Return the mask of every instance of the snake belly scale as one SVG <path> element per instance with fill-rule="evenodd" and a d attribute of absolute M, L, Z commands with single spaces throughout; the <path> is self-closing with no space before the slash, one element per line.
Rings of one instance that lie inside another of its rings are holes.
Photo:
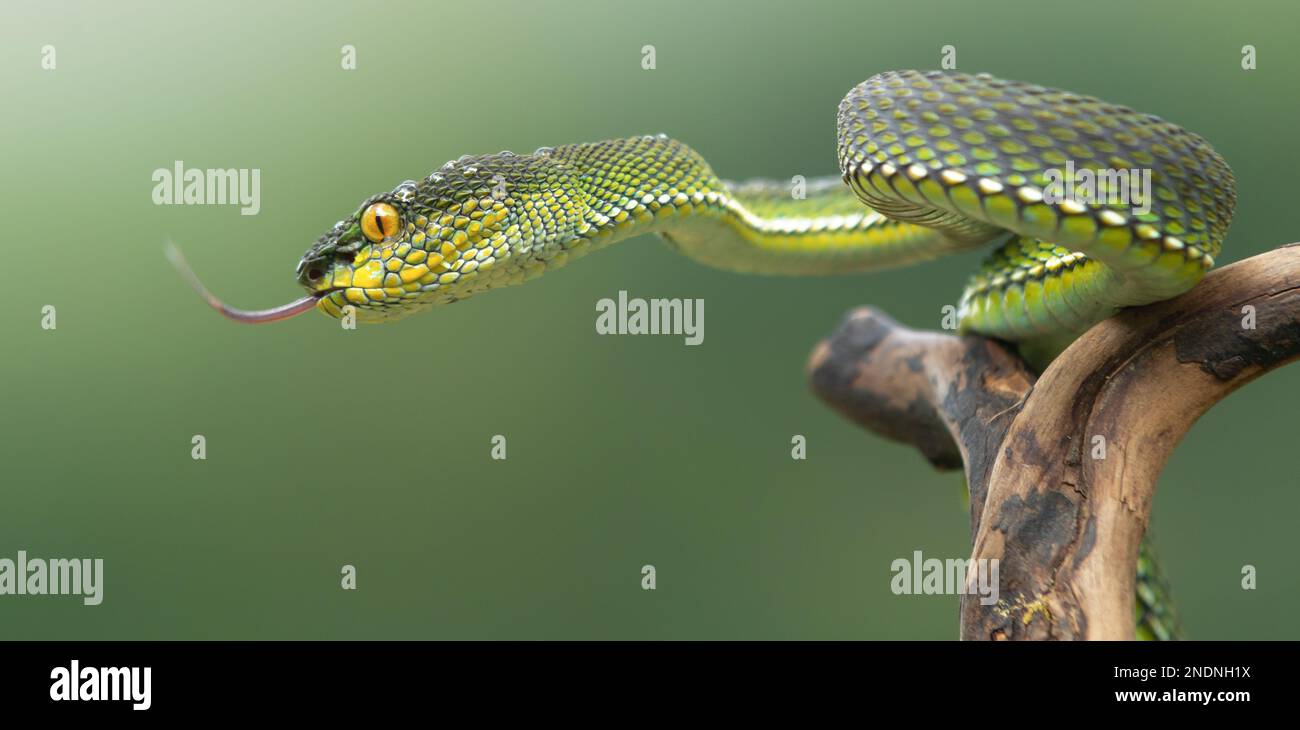
<path fill-rule="evenodd" d="M 994 249 L 958 299 L 959 329 L 1016 343 L 1029 361 L 1041 367 L 1086 328 L 1123 308 L 1173 297 L 1195 285 L 1218 257 L 1235 206 L 1235 181 L 1229 167 L 1204 139 L 1169 122 L 1094 98 L 979 73 L 897 71 L 877 74 L 848 92 L 837 111 L 839 177 L 809 179 L 798 192 L 786 181 L 723 182 L 699 153 L 663 134 L 547 148 L 528 154 L 502 153 L 461 157 L 424 178 L 371 197 L 320 237 L 300 260 L 296 277 L 308 294 L 295 302 L 260 312 L 234 309 L 207 292 L 175 253 L 175 260 L 211 305 L 233 320 L 269 322 L 315 308 L 335 318 L 354 311 L 358 321 L 388 321 L 488 290 L 527 281 L 618 240 L 656 232 L 675 250 L 709 266 L 760 274 L 812 275 L 860 272 L 907 264 L 990 244 Z M 1063 168 L 1093 172 L 1096 182 L 1088 197 L 1048 195 L 1053 173 Z M 1144 201 L 1116 194 L 1124 170 L 1144 170 L 1150 178 Z"/>

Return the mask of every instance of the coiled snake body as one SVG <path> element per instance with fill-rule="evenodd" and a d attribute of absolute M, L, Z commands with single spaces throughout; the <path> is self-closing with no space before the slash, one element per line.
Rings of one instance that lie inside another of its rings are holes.
<path fill-rule="evenodd" d="M 695 150 L 662 135 L 545 148 L 524 156 L 507 153 L 462 157 L 423 179 L 372 197 L 324 234 L 301 259 L 297 276 L 309 296 L 275 309 L 252 312 L 232 309 L 195 284 L 214 307 L 240 321 L 270 321 L 315 308 L 337 318 L 352 310 L 359 321 L 385 321 L 494 288 L 523 282 L 615 241 L 654 231 L 681 253 L 711 266 L 753 273 L 803 275 L 857 272 L 904 264 L 992 243 L 996 250 L 971 279 L 956 305 L 961 329 L 1017 343 L 1029 359 L 1042 364 L 1082 331 L 1121 308 L 1173 297 L 1196 284 L 1218 256 L 1235 203 L 1235 183 L 1227 164 L 1201 137 L 1155 117 L 1092 98 L 980 74 L 902 71 L 875 75 L 847 93 L 837 113 L 840 178 L 725 184 Z M 1146 633 L 1161 639 L 1172 631 L 1158 620 L 1158 596 L 1148 588 Z M 1062 169 L 1092 174 L 1083 194 L 1061 195 Z M 1149 191 L 1125 186 L 1133 170 L 1149 175 Z"/>

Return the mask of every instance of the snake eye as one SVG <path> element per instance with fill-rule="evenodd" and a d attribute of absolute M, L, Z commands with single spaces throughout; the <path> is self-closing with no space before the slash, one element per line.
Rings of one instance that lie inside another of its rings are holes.
<path fill-rule="evenodd" d="M 314 281 L 319 279 L 324 275 L 321 269 L 314 267 L 309 269 L 307 273 L 308 279 Z"/>
<path fill-rule="evenodd" d="M 366 208 L 361 217 L 361 226 L 363 234 L 371 241 L 377 243 L 396 234 L 400 226 L 399 214 L 393 206 L 387 203 L 375 203 Z"/>

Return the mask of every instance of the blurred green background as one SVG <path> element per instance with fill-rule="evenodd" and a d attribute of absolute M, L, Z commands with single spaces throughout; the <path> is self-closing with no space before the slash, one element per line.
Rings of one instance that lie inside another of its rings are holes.
<path fill-rule="evenodd" d="M 268 327 L 237 327 L 206 309 L 162 258 L 163 241 L 174 238 L 215 291 L 241 307 L 271 306 L 299 296 L 292 270 L 309 243 L 366 197 L 461 155 L 664 131 L 698 148 L 725 178 L 835 172 L 835 105 L 850 87 L 881 69 L 938 67 L 941 45 L 956 46 L 958 67 L 1089 93 L 1166 117 L 1207 137 L 1235 168 L 1240 203 L 1221 264 L 1300 238 L 1296 215 L 1295 3 L 1094 2 L 1069 5 L 951 2 L 567 2 L 559 3 L 212 3 L 205 9 L 138 3 L 6 4 L 0 22 L 0 77 L 6 102 L 0 199 L 5 207 L 0 556 L 104 557 L 105 603 L 93 608 L 63 597 L 0 598 L 0 638 L 955 638 L 957 598 L 892 595 L 889 566 L 894 557 L 966 557 L 970 544 L 960 476 L 934 473 L 913 450 L 884 442 L 841 420 L 808 393 L 801 370 L 812 345 L 852 306 L 870 302 L 911 326 L 934 328 L 982 253 L 878 275 L 809 279 L 748 277 L 702 268 L 647 237 L 628 242 L 537 281 L 399 322 L 347 332 L 317 313 Z M 1255 382 L 1207 414 L 1177 450 L 1157 494 L 1154 534 L 1193 638 L 1299 638 L 1300 572 L 1293 561 L 1300 481 L 1295 448 L 1300 366 Z M 678 337 L 597 337 L 594 303 L 622 289 L 641 297 L 704 297 L 706 344 L 687 348 Z M 262 213 L 245 218 L 233 206 L 153 206 L 151 173 L 178 160 L 191 167 L 261 168 Z M 359 591 L 339 589 L 341 565 L 357 565 Z M 508 460 L 489 460 L 491 435 L 508 436 Z M 808 461 L 790 460 L 791 435 L 808 437 Z M 640 590 L 641 565 L 658 567 L 658 590 Z M 1240 590 L 1242 565 L 1258 567 L 1258 591 Z M 208 460 L 190 460 L 190 437 L 207 436 Z M 57 331 L 39 328 L 41 305 L 57 306 Z M 1258 70 L 1239 68 L 1244 43 L 1258 47 Z M 340 69 L 341 45 L 357 47 L 358 70 Z M 57 71 L 40 69 L 42 45 L 56 46 Z M 657 70 L 641 69 L 643 45 L 656 46 Z"/>

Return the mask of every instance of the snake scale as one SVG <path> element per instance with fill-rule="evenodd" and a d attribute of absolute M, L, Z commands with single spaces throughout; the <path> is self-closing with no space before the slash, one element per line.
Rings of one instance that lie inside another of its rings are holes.
<path fill-rule="evenodd" d="M 308 296 L 274 309 L 248 312 L 230 307 L 206 291 L 178 257 L 183 272 L 211 305 L 233 320 L 271 322 L 315 308 L 335 318 L 354 311 L 357 321 L 388 321 L 491 289 L 525 282 L 615 241 L 656 232 L 676 251 L 712 267 L 762 274 L 809 275 L 871 271 L 991 244 L 993 252 L 969 282 L 957 305 L 960 329 L 1016 343 L 1028 360 L 1042 366 L 1086 328 L 1123 308 L 1173 297 L 1195 285 L 1218 257 L 1235 204 L 1235 183 L 1230 168 L 1203 138 L 1157 117 L 1081 95 L 978 73 L 897 71 L 875 75 L 847 93 L 837 110 L 839 177 L 806 180 L 801 186 L 767 180 L 727 184 L 693 148 L 661 134 L 540 149 L 531 154 L 502 153 L 461 157 L 427 176 L 371 197 L 317 240 L 298 264 L 297 277 Z M 1146 549 L 1139 560 L 1138 636 L 1169 639 L 1177 631 Z M 1087 198 L 1059 195 L 1054 170 L 1094 171 L 1096 182 Z M 1117 170 L 1149 172 L 1145 202 L 1119 193 Z"/>

